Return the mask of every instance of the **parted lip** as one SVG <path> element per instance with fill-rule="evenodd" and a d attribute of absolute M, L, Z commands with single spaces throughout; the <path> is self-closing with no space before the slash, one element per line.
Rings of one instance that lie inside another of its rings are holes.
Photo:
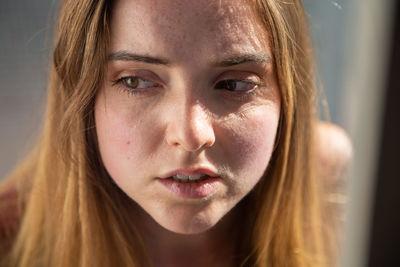
<path fill-rule="evenodd" d="M 164 179 L 166 179 L 177 174 L 190 175 L 203 174 L 207 175 L 211 177 L 218 177 L 219 175 L 214 171 L 210 168 L 206 167 L 201 167 L 197 168 L 180 168 L 169 172 L 165 174 L 160 176 L 159 178 Z"/>

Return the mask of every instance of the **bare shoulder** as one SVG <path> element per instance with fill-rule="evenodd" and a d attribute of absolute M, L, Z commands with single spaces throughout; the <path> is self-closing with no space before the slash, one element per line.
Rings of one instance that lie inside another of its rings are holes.
<path fill-rule="evenodd" d="M 327 184 L 333 186 L 344 183 L 348 174 L 348 170 L 353 158 L 353 146 L 350 137 L 343 128 L 331 123 L 322 121 L 317 121 L 315 127 L 315 145 L 319 174 L 323 177 L 327 179 Z"/>

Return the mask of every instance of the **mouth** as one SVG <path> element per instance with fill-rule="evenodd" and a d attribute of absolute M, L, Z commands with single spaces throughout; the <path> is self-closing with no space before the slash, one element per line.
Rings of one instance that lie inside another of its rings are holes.
<path fill-rule="evenodd" d="M 196 199 L 208 197 L 217 192 L 218 186 L 222 179 L 214 172 L 208 169 L 186 170 L 181 169 L 167 174 L 157 179 L 165 188 L 176 196 L 187 199 Z"/>
<path fill-rule="evenodd" d="M 166 178 L 168 179 L 172 179 L 175 181 L 184 183 L 195 182 L 200 182 L 211 178 L 213 178 L 208 175 L 204 174 L 187 175 L 181 174 L 177 174 Z"/>

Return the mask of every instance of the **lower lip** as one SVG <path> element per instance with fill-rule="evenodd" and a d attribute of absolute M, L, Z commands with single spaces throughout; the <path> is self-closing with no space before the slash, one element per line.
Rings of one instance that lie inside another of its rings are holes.
<path fill-rule="evenodd" d="M 197 182 L 181 182 L 171 179 L 173 178 L 162 179 L 158 179 L 169 191 L 178 196 L 184 198 L 193 199 L 204 198 L 211 195 L 217 188 L 219 182 L 221 178 L 219 177 L 210 178 Z"/>

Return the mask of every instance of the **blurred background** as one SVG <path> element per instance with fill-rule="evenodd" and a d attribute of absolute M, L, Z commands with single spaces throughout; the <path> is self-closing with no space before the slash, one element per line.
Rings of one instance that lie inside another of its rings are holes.
<path fill-rule="evenodd" d="M 26 153 L 32 145 L 39 130 L 44 109 L 49 61 L 52 44 L 52 36 L 58 2 L 54 0 L 43 0 L 35 1 L 23 0 L 19 1 L 7 0 L 1 0 L 0 9 L 0 98 L 0 179 L 6 175 Z"/>
<path fill-rule="evenodd" d="M 329 112 L 322 111 L 321 114 L 342 127 L 349 133 L 353 141 L 355 156 L 347 188 L 348 194 L 346 223 L 344 229 L 344 243 L 339 265 L 346 267 L 381 266 L 400 266 L 395 250 L 398 246 L 400 221 L 399 217 L 400 209 L 399 204 L 400 176 L 395 166 L 399 158 L 399 107 L 399 82 L 396 74 L 400 71 L 399 58 L 399 3 L 389 0 L 380 1 L 372 0 L 303 0 L 309 19 L 317 62 L 319 86 L 321 95 L 325 95 L 329 106 Z M 53 33 L 58 4 L 58 0 L 20 1 L 1 0 L 0 13 L 0 181 L 21 160 L 33 143 L 40 128 L 44 107 L 49 64 L 51 54 Z"/>

